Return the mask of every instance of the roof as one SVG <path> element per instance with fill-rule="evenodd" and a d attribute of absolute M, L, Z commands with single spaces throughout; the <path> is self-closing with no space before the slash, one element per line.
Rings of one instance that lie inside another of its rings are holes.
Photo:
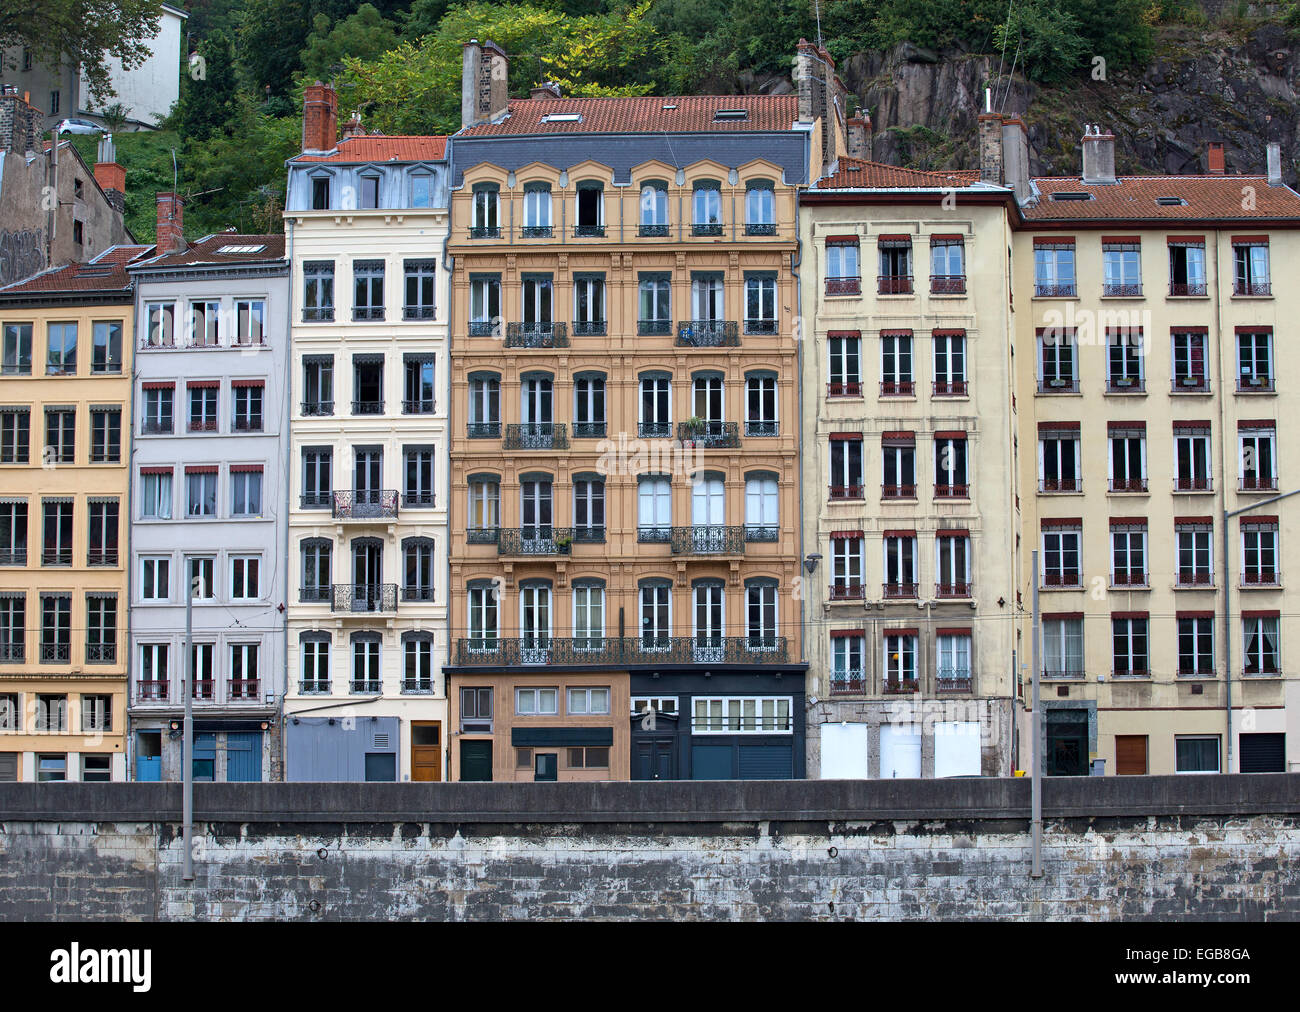
<path fill-rule="evenodd" d="M 447 137 L 443 136 L 354 135 L 340 140 L 335 150 L 325 154 L 301 154 L 289 159 L 293 162 L 361 164 L 367 163 L 440 161 L 445 159 Z"/>
<path fill-rule="evenodd" d="M 791 131 L 798 115 L 797 95 L 771 95 L 653 97 L 535 98 L 510 100 L 507 116 L 498 122 L 465 127 L 455 135 L 456 139 L 507 136 L 599 133 L 739 133 Z M 745 118 L 714 119 L 719 110 L 745 110 Z M 555 116 L 576 116 L 580 118 L 556 120 Z"/>
<path fill-rule="evenodd" d="M 72 293 L 124 293 L 130 291 L 131 279 L 125 267 L 152 252 L 154 246 L 125 244 L 110 247 L 88 262 L 78 262 L 54 267 L 0 289 L 0 297 Z"/>
<path fill-rule="evenodd" d="M 137 263 L 133 269 L 146 269 L 208 265 L 231 265 L 263 263 L 285 259 L 285 238 L 283 234 L 242 234 L 231 232 L 222 232 L 204 237 L 192 243 L 183 251 L 162 255 Z"/>
<path fill-rule="evenodd" d="M 862 159 L 843 157 L 838 160 L 834 173 L 819 180 L 815 185 L 815 189 L 883 189 L 946 188 L 971 185 L 980 181 L 979 169 L 923 171 Z"/>
<path fill-rule="evenodd" d="M 1118 176 L 1116 184 L 1084 184 L 1080 177 L 1035 178 L 1031 180 L 1041 195 L 1037 203 L 1021 207 L 1025 222 L 1136 220 L 1166 221 L 1220 219 L 1265 219 L 1300 216 L 1300 195 L 1286 186 L 1269 186 L 1266 177 L 1217 175 L 1191 176 Z M 1088 193 L 1092 199 L 1052 200 L 1050 194 L 1063 192 Z M 1179 197 L 1186 203 L 1158 204 L 1157 197 Z M 1254 201 L 1246 200 L 1245 186 L 1254 189 Z"/>

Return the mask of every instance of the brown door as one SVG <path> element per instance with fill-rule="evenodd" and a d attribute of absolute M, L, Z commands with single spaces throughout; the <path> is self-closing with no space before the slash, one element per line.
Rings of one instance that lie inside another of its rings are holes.
<path fill-rule="evenodd" d="M 412 722 L 411 768 L 413 781 L 442 781 L 441 722 Z"/>
<path fill-rule="evenodd" d="M 1147 750 L 1148 738 L 1144 735 L 1117 735 L 1115 739 L 1116 745 L 1116 772 L 1120 775 L 1144 775 L 1148 772 L 1147 765 Z"/>

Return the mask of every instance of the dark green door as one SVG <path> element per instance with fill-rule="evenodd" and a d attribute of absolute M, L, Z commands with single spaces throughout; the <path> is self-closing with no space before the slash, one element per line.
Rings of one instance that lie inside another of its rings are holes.
<path fill-rule="evenodd" d="M 480 740 L 461 740 L 460 745 L 460 763 L 461 781 L 492 781 L 492 742 Z"/>
<path fill-rule="evenodd" d="M 557 781 L 558 769 L 558 753 L 535 753 L 535 775 L 534 780 L 538 782 L 549 781 Z"/>

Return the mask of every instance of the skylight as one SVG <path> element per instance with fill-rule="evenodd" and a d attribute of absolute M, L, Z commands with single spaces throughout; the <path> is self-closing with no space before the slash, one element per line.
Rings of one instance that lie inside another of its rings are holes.
<path fill-rule="evenodd" d="M 1057 201 L 1074 201 L 1089 200 L 1093 199 L 1092 194 L 1084 192 L 1066 191 L 1053 193 L 1050 200 Z"/>
<path fill-rule="evenodd" d="M 748 110 L 743 108 L 725 108 L 716 110 L 714 120 L 748 120 Z"/>
<path fill-rule="evenodd" d="M 1177 196 L 1157 196 L 1154 201 L 1159 205 L 1168 206 L 1186 206 L 1187 200 Z"/>
<path fill-rule="evenodd" d="M 264 244 L 256 245 L 226 245 L 221 247 L 216 250 L 216 254 L 227 255 L 252 254 L 260 252 L 266 248 Z"/>
<path fill-rule="evenodd" d="M 582 121 L 582 115 L 579 113 L 555 113 L 544 115 L 541 119 L 542 123 L 573 122 L 578 123 Z"/>

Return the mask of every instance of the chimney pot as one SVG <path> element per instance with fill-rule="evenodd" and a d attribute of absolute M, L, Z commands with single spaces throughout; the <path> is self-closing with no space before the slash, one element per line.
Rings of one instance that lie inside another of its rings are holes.
<path fill-rule="evenodd" d="M 1100 125 L 1095 124 L 1085 128 L 1085 133 L 1082 139 L 1082 182 L 1091 185 L 1108 185 L 1116 183 L 1115 166 L 1114 135 L 1109 133 L 1102 133 Z"/>
<path fill-rule="evenodd" d="M 1209 142 L 1207 146 L 1207 170 L 1210 175 L 1225 175 L 1225 169 L 1224 145 L 1220 142 Z"/>

